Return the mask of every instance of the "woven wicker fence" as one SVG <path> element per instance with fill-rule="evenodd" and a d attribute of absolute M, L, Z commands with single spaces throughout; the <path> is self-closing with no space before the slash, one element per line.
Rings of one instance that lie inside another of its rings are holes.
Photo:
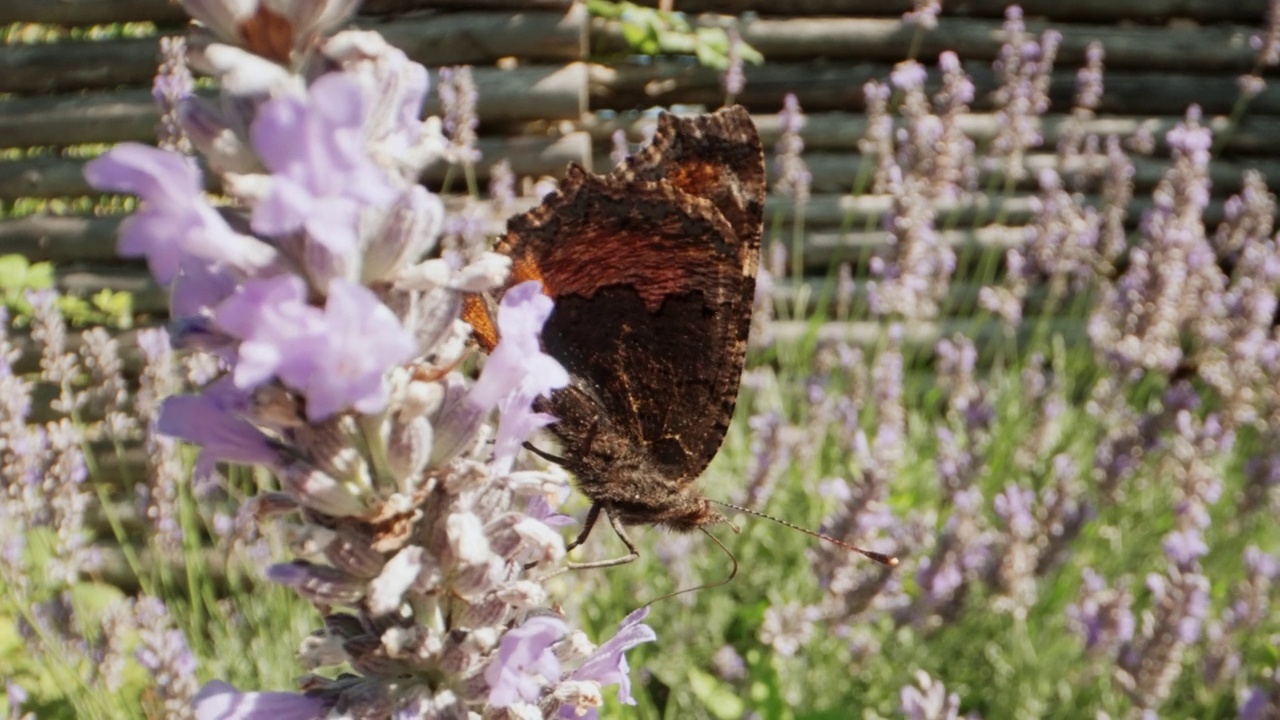
<path fill-rule="evenodd" d="M 470 3 L 424 0 L 368 2 L 357 24 L 377 30 L 427 67 L 471 64 L 478 89 L 482 160 L 475 170 L 482 182 L 496 160 L 506 159 L 520 177 L 559 176 L 570 160 L 605 171 L 614 131 L 621 127 L 634 144 L 654 122 L 640 110 L 669 105 L 717 107 L 724 99 L 719 72 L 679 57 L 607 64 L 597 58 L 625 57 L 627 48 L 619 23 L 591 17 L 584 5 L 560 0 L 492 0 Z M 763 54 L 765 63 L 745 67 L 746 85 L 737 100 L 752 112 L 767 148 L 780 138 L 779 110 L 787 93 L 795 93 L 808 118 L 802 132 L 814 193 L 804 212 L 804 266 L 811 286 L 830 276 L 833 261 L 880 252 L 890 238 L 876 229 L 892 198 L 851 192 L 866 166 L 857 146 L 865 131 L 863 84 L 888 77 L 893 64 L 912 54 L 931 66 L 941 51 L 955 50 L 977 85 L 977 98 L 962 127 L 981 147 L 999 128 L 988 98 L 998 82 L 990 66 L 1004 39 L 1001 22 L 1006 3 L 989 0 L 948 1 L 937 27 L 923 32 L 901 20 L 910 3 L 882 0 L 737 0 L 730 2 L 677 2 L 696 23 L 737 27 L 742 39 Z M 1021 227 L 1033 214 L 1036 170 L 1058 166 L 1053 147 L 1067 124 L 1076 78 L 1089 42 L 1100 41 L 1106 50 L 1105 96 L 1085 131 L 1102 135 L 1163 137 L 1191 103 L 1199 104 L 1214 131 L 1224 131 L 1240 96 L 1236 79 L 1256 66 L 1250 37 L 1262 31 L 1264 0 L 1148 0 L 1133 3 L 1093 0 L 1066 3 L 1032 0 L 1022 3 L 1031 33 L 1052 25 L 1063 38 L 1050 88 L 1053 109 L 1043 119 L 1044 150 L 1026 156 L 1027 180 L 999 199 L 999 214 L 985 197 L 943 211 L 962 229 L 944 231 L 944 240 L 969 249 L 962 257 L 975 262 L 1025 241 Z M 0 146 L 12 149 L 0 163 L 0 201 L 10 208 L 17 199 L 49 200 L 48 208 L 73 207 L 61 200 L 93 195 L 81 175 L 86 146 L 153 139 L 159 114 L 148 90 L 158 63 L 158 37 L 183 32 L 184 16 L 166 0 L 97 0 L 72 3 L 8 0 L 0 5 L 2 23 L 37 23 L 64 28 L 65 40 L 0 45 Z M 114 256 L 117 216 L 52 211 L 0 220 L 0 251 L 56 264 L 59 290 L 82 295 L 108 288 L 132 291 L 142 322 L 164 320 L 165 298 L 140 265 Z M 1213 162 L 1213 201 L 1205 219 L 1215 223 L 1246 169 L 1258 170 L 1272 187 L 1280 186 L 1280 88 L 1273 83 L 1251 101 Z M 1168 162 L 1157 153 L 1135 159 L 1135 198 L 1128 217 L 1136 224 Z M 154 22 L 155 37 L 93 40 L 93 23 Z M 928 343 L 953 326 L 974 329 L 959 317 L 908 328 L 908 342 Z M 874 324 L 854 316 L 823 331 L 856 340 L 874 335 Z M 767 212 L 789 229 L 790 199 L 771 195 Z M 978 288 L 957 282 L 950 308 L 971 308 Z M 779 284 L 777 292 L 784 302 L 802 290 L 795 282 Z M 446 170 L 442 167 L 423 180 L 437 188 Z"/>

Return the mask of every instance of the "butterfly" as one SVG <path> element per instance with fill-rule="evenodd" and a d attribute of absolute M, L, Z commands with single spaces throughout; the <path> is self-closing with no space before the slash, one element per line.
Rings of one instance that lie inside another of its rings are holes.
<path fill-rule="evenodd" d="M 548 429 L 560 442 L 559 454 L 534 451 L 564 466 L 592 505 L 575 547 L 584 541 L 603 512 L 632 553 L 621 562 L 638 556 L 622 525 L 653 524 L 681 532 L 699 529 L 726 520 L 696 483 L 719 450 L 734 413 L 750 330 L 759 258 L 765 194 L 765 166 L 760 138 L 748 113 L 740 105 L 687 119 L 663 112 L 652 142 L 604 176 L 571 164 L 559 188 L 531 211 L 512 218 L 495 249 L 513 259 L 509 286 L 536 279 L 556 302 L 541 336 L 544 351 L 562 364 L 571 376 L 569 385 L 534 404 L 557 419 Z M 464 312 L 481 347 L 491 351 L 497 341 L 496 329 L 482 301 L 469 297 Z"/>

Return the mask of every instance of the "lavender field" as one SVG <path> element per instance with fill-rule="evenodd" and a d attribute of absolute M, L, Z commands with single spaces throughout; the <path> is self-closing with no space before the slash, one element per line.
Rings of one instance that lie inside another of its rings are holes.
<path fill-rule="evenodd" d="M 1091 133 L 1107 80 L 1101 44 L 1078 70 L 1074 106 L 1053 147 L 1041 135 L 1060 34 L 1028 32 L 1016 6 L 1006 13 L 993 138 L 975 141 L 963 128 L 976 88 L 955 54 L 907 60 L 863 88 L 867 110 L 854 195 L 888 197 L 887 246 L 834 258 L 824 279 L 802 276 L 812 179 L 803 144 L 804 109 L 789 95 L 772 158 L 764 259 L 738 416 L 702 484 L 708 494 L 900 559 L 894 569 L 745 513 L 711 530 L 733 557 L 703 535 L 635 528 L 641 559 L 616 568 L 560 572 L 566 564 L 626 554 L 604 525 L 566 557 L 588 507 L 563 471 L 520 448 L 551 421 L 531 404 L 567 382 L 566 371 L 537 344 L 553 302 L 532 282 L 508 288 L 496 312 L 503 339 L 487 358 L 469 349 L 462 297 L 505 287 L 510 260 L 489 250 L 493 231 L 517 205 L 515 177 L 499 172 L 472 204 L 449 203 L 416 181 L 426 166 L 450 164 L 452 185 L 476 186 L 475 88 L 468 68 L 424 69 L 372 32 L 345 31 L 345 3 L 292 17 L 293 67 L 271 62 L 274 45 L 238 27 L 218 2 L 184 3 L 208 28 L 196 64 L 220 82 L 220 101 L 195 100 L 183 42 L 172 42 L 155 89 L 166 119 L 158 148 L 128 143 L 103 152 L 84 173 L 98 191 L 138 197 L 120 238 L 120 254 L 142 259 L 172 297 L 170 325 L 122 332 L 70 327 L 65 302 L 43 289 L 10 301 L 0 342 L 0 668 L 10 718 L 882 718 L 1280 718 L 1280 350 L 1276 200 L 1260 172 L 1246 170 L 1226 204 L 1211 203 L 1210 176 L 1222 148 L 1280 60 L 1280 6 L 1255 38 L 1256 70 L 1238 79 L 1236 112 L 1214 120 L 1194 106 L 1159 136 Z M 1015 188 L 1031 188 L 1030 219 L 1007 246 L 949 243 L 956 233 L 1005 222 Z M 742 94 L 742 50 L 730 36 L 723 77 L 726 100 Z M 1135 163 L 1158 159 L 1166 166 L 1152 191 L 1135 189 Z M 925 3 L 902 20 L 927 31 L 938 12 Z M 217 177 L 223 193 L 211 201 L 192 153 Z M 420 121 L 426 95 L 438 94 L 445 116 Z M 1027 167 L 1032 151 L 1057 155 L 1053 167 Z M 619 134 L 615 161 L 637 148 Z"/>

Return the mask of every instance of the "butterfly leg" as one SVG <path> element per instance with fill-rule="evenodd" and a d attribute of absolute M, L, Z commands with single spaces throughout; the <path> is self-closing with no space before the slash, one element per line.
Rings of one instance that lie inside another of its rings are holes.
<path fill-rule="evenodd" d="M 598 518 L 602 510 L 607 513 L 611 526 L 628 551 L 627 555 L 612 559 L 585 563 L 568 563 L 568 568 L 572 570 L 590 569 L 608 567 L 630 563 L 639 557 L 639 553 L 634 544 L 626 532 L 621 522 L 600 503 L 594 503 L 589 511 L 583 530 L 577 539 L 566 548 L 566 552 L 580 546 L 586 539 Z"/>

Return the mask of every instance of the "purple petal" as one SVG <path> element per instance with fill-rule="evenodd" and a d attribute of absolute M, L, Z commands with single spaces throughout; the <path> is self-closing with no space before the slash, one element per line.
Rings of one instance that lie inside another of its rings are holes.
<path fill-rule="evenodd" d="M 358 237 L 356 223 L 361 206 L 388 207 L 400 194 L 366 150 L 364 128 L 369 108 L 358 80 L 336 72 L 317 79 L 310 87 L 307 97 L 279 97 L 263 105 L 251 129 L 252 144 L 264 163 L 273 172 L 273 183 L 267 195 L 254 209 L 252 227 L 258 232 L 274 236 L 292 233 L 305 226 L 311 238 L 341 257 L 356 251 Z"/>
<path fill-rule="evenodd" d="M 160 283 L 167 284 L 173 279 L 183 258 L 189 255 L 237 268 L 242 274 L 249 275 L 276 262 L 277 251 L 258 240 L 235 232 L 204 198 L 198 170 L 192 161 L 184 156 L 135 143 L 124 143 L 86 164 L 84 174 L 89 183 L 98 189 L 137 194 L 142 201 L 141 209 L 121 224 L 118 251 L 124 257 L 146 257 L 152 273 Z"/>
<path fill-rule="evenodd" d="M 649 613 L 649 607 L 643 607 L 627 616 L 620 624 L 617 634 L 597 648 L 595 652 L 578 668 L 569 676 L 572 680 L 592 680 L 604 685 L 618 683 L 618 701 L 632 705 L 637 704 L 632 696 L 628 664 L 625 657 L 627 651 L 643 643 L 656 641 L 657 637 L 653 630 L 642 622 Z"/>
<path fill-rule="evenodd" d="M 170 396 L 163 401 L 157 421 L 157 428 L 160 433 L 180 438 L 201 446 L 204 454 L 213 460 L 247 464 L 261 464 L 276 468 L 280 460 L 278 450 L 272 441 L 252 424 L 239 417 L 248 399 L 226 380 L 220 380 L 206 387 L 202 394 Z"/>
<path fill-rule="evenodd" d="M 194 700 L 195 716 L 197 720 L 311 720 L 324 717 L 326 713 L 325 705 L 320 699 L 292 693 L 278 692 L 240 692 L 229 684 L 219 680 L 215 680 L 208 683 L 199 691 Z"/>
<path fill-rule="evenodd" d="M 561 619 L 551 616 L 536 616 L 528 619 L 520 627 L 512 629 L 503 636 L 496 659 L 485 669 L 485 678 L 490 688 L 489 704 L 496 708 L 508 707 L 518 701 L 535 702 L 545 686 L 559 681 L 561 674 L 560 663 L 550 648 L 567 634 L 567 627 Z"/>

